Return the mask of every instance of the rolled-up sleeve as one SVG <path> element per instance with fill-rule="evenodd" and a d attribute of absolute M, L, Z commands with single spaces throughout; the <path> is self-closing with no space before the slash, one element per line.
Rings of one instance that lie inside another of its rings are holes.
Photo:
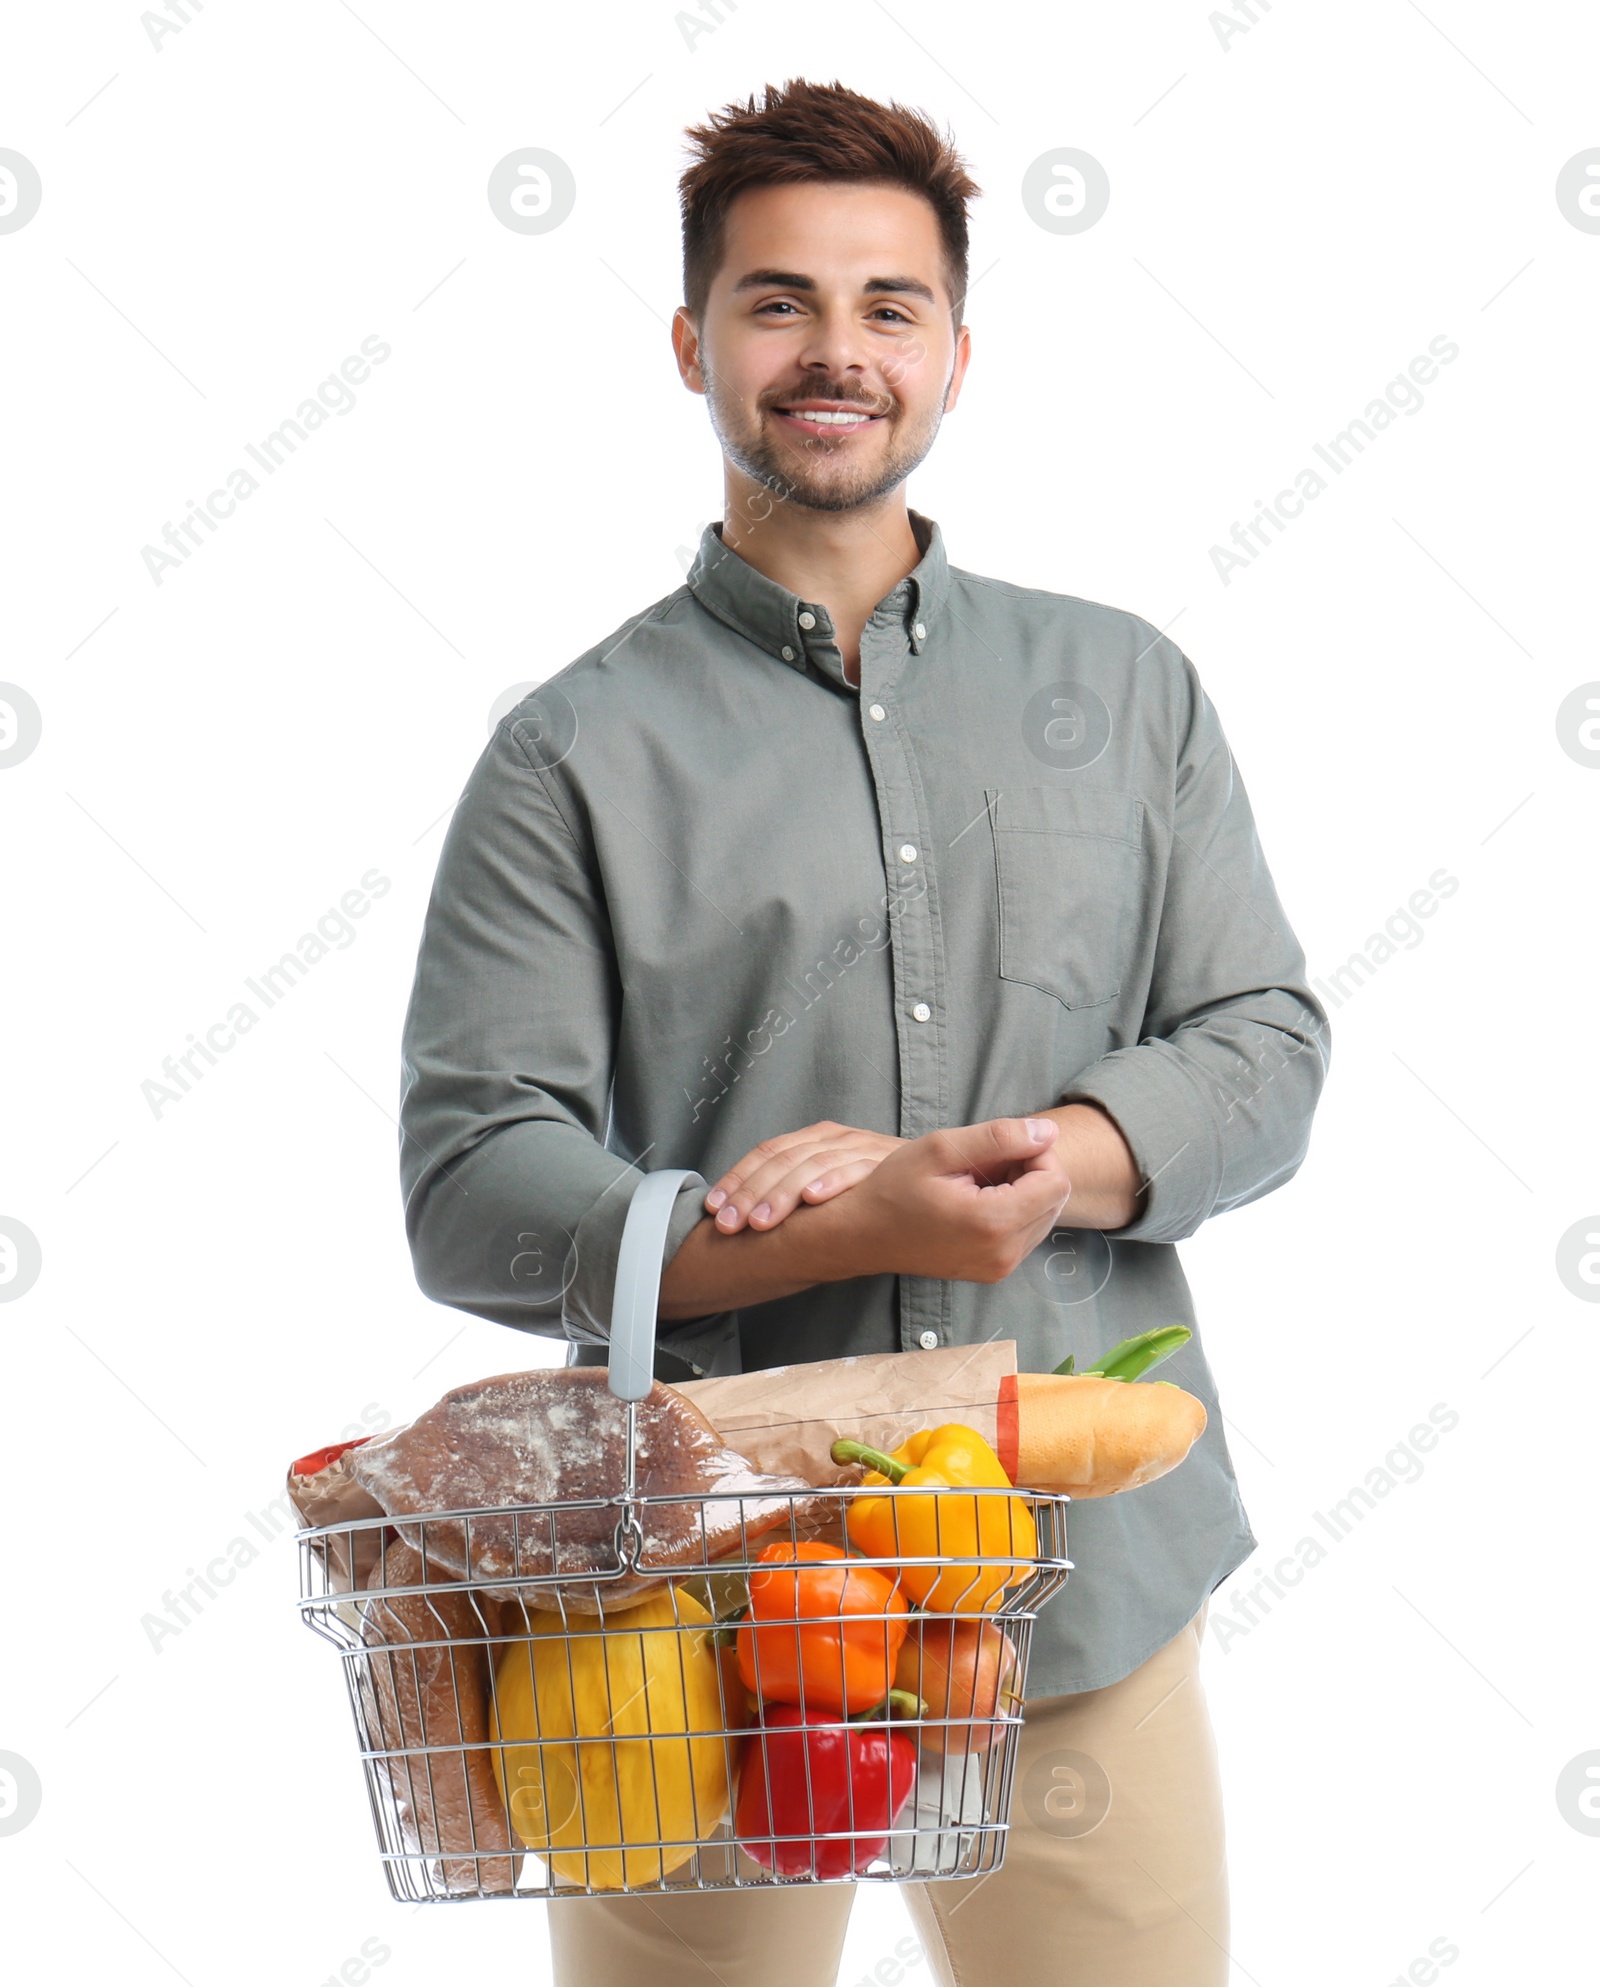
<path fill-rule="evenodd" d="M 1190 660 L 1168 644 L 1180 671 L 1174 700 L 1175 778 L 1167 819 L 1166 795 L 1143 795 L 1153 831 L 1167 835 L 1166 875 L 1151 979 L 1138 1043 L 1106 1055 L 1081 1073 L 1056 1101 L 1098 1103 L 1118 1124 L 1148 1185 L 1139 1219 L 1114 1232 L 1118 1240 L 1172 1243 L 1192 1235 L 1207 1218 L 1265 1195 L 1295 1174 L 1308 1148 L 1311 1120 L 1328 1071 L 1329 1018 L 1307 983 L 1305 956 L 1287 921 L 1264 857 L 1251 809 L 1217 716 Z"/>
<path fill-rule="evenodd" d="M 401 1173 L 407 1235 L 418 1285 L 430 1297 L 501 1325 L 591 1344 L 606 1340 L 623 1221 L 644 1172 L 605 1147 L 620 992 L 612 938 L 593 856 L 556 804 L 508 719 L 498 727 L 470 776 L 447 831 L 425 919 L 402 1042 Z M 704 1179 L 696 1172 L 682 1186 L 670 1221 L 665 1262 L 703 1215 Z M 657 1336 L 661 1347 L 692 1361 L 709 1321 L 688 1320 Z"/>

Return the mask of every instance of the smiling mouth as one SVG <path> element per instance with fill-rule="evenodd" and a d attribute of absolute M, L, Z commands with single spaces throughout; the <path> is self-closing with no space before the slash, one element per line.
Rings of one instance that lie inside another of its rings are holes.
<path fill-rule="evenodd" d="M 860 433 L 883 420 L 884 416 L 856 406 L 802 406 L 796 407 L 777 407 L 772 410 L 777 417 L 801 432 L 816 435 L 831 435 L 846 436 Z"/>

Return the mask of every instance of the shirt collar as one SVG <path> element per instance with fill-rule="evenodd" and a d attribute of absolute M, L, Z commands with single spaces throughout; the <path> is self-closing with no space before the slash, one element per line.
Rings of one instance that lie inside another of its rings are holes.
<path fill-rule="evenodd" d="M 720 521 L 706 525 L 686 583 L 699 602 L 709 611 L 770 654 L 805 672 L 809 650 L 825 647 L 835 640 L 831 615 L 822 603 L 806 601 L 767 577 L 722 542 Z M 919 653 L 933 631 L 949 590 L 949 572 L 938 522 L 908 508 L 914 534 L 924 549 L 919 564 L 878 602 L 868 624 L 901 626 L 912 654 Z M 812 627 L 802 626 L 801 615 L 812 617 Z"/>

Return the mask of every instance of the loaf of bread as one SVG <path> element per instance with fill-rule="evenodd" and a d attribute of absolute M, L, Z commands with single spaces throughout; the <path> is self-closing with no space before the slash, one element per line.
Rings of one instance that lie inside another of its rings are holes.
<path fill-rule="evenodd" d="M 503 1893 L 514 1888 L 517 1862 L 489 1751 L 490 1641 L 502 1627 L 492 1602 L 464 1591 L 372 1596 L 371 1591 L 437 1583 L 443 1574 L 404 1542 L 390 1540 L 368 1577 L 368 1593 L 361 1603 L 369 1739 L 374 1749 L 398 1755 L 376 1762 L 391 1791 L 403 1841 L 410 1854 L 428 1858 L 432 1882 L 453 1893 Z"/>
<path fill-rule="evenodd" d="M 668 1502 L 638 1507 L 644 1534 L 636 1573 L 606 1578 L 619 1564 L 615 1543 L 625 1471 L 626 1405 L 610 1391 L 604 1369 L 567 1367 L 501 1375 L 457 1388 L 407 1427 L 376 1437 L 349 1453 L 351 1473 L 431 1563 L 509 1599 L 523 1580 L 559 1579 L 559 1590 L 521 1595 L 526 1602 L 592 1614 L 633 1605 L 688 1569 L 703 1567 L 791 1518 L 791 1494 L 812 1491 L 802 1477 L 762 1474 L 729 1448 L 697 1408 L 673 1387 L 657 1381 L 637 1408 L 636 1490 Z M 409 1521 L 432 1513 L 526 1505 L 550 1506 L 545 1512 Z M 796 1498 L 796 1517 L 807 1516 L 812 1498 Z"/>
<path fill-rule="evenodd" d="M 1017 1374 L 1017 1466 L 1014 1479 L 1018 1486 L 1085 1499 L 1107 1496 L 1152 1482 L 1180 1464 L 1207 1426 L 1204 1403 L 1176 1385 L 1090 1376 Z"/>

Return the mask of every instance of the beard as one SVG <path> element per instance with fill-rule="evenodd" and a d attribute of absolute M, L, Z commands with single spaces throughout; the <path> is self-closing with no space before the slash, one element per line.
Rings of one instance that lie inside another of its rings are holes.
<path fill-rule="evenodd" d="M 853 463 L 848 456 L 861 437 L 834 440 L 824 436 L 788 436 L 775 433 L 765 418 L 777 401 L 763 404 L 752 423 L 741 404 L 723 393 L 713 374 L 707 373 L 707 396 L 711 425 L 726 456 L 752 481 L 801 508 L 824 512 L 842 512 L 874 505 L 901 485 L 930 452 L 938 431 L 950 380 L 930 414 L 912 426 L 912 416 L 898 402 L 883 417 L 887 443 L 871 462 Z M 860 396 L 838 390 L 833 384 L 807 384 L 803 397 L 844 402 L 858 401 Z"/>

